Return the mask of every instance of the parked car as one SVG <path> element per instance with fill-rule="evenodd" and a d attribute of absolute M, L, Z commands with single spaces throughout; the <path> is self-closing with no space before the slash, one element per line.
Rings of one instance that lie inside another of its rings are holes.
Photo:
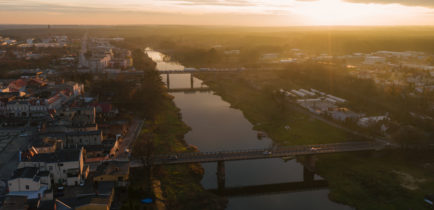
<path fill-rule="evenodd" d="M 272 152 L 267 150 L 262 153 L 265 155 L 272 155 Z"/>
<path fill-rule="evenodd" d="M 311 150 L 314 151 L 320 150 L 322 148 L 316 147 L 311 147 Z"/>
<path fill-rule="evenodd" d="M 434 205 L 434 194 L 430 195 L 426 195 L 424 199 L 425 203 L 430 206 L 433 207 Z"/>

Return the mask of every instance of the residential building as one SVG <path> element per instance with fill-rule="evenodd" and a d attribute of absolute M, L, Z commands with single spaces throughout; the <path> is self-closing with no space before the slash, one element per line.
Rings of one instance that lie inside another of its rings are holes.
<path fill-rule="evenodd" d="M 50 175 L 48 171 L 42 171 L 37 167 L 22 167 L 24 168 L 19 168 L 15 170 L 14 174 L 8 182 L 9 195 L 21 196 L 25 196 L 30 199 L 42 198 L 47 190 L 51 189 L 51 180 Z"/>
<path fill-rule="evenodd" d="M 78 149 L 67 149 L 50 153 L 33 154 L 33 155 L 24 156 L 19 164 L 18 168 L 31 167 L 38 167 L 42 171 L 49 171 L 51 175 L 54 182 L 60 184 L 68 185 L 69 186 L 78 185 L 83 178 L 82 175 L 84 171 L 83 149 L 82 148 Z"/>

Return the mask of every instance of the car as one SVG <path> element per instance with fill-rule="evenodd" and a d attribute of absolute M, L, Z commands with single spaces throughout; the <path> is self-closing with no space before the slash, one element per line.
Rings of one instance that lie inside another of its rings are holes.
<path fill-rule="evenodd" d="M 23 133 L 23 134 L 18 135 L 21 137 L 27 137 L 29 135 L 27 133 Z"/>
<path fill-rule="evenodd" d="M 431 195 L 426 195 L 424 199 L 424 200 L 427 205 L 432 207 L 433 205 L 434 207 L 434 194 L 429 194 Z"/>
<path fill-rule="evenodd" d="M 320 150 L 320 148 L 318 147 L 311 147 L 311 150 L 314 151 Z"/>
<path fill-rule="evenodd" d="M 81 180 L 79 185 L 82 187 L 85 185 L 85 180 Z"/>
<path fill-rule="evenodd" d="M 169 160 L 177 160 L 178 158 L 178 156 L 176 155 L 171 155 L 170 157 L 169 155 Z"/>
<path fill-rule="evenodd" d="M 262 153 L 265 155 L 272 155 L 272 152 L 267 150 Z"/>

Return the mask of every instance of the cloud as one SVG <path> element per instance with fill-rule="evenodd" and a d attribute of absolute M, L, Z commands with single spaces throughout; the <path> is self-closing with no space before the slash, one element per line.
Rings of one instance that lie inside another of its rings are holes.
<path fill-rule="evenodd" d="M 100 8 L 83 6 L 75 5 L 68 5 L 68 6 L 56 3 L 39 2 L 27 1 L 10 1 L 6 0 L 4 1 L 0 0 L 0 11 L 21 11 L 25 12 L 29 11 L 48 12 L 76 12 L 105 12 L 107 8 L 101 7 Z"/>
<path fill-rule="evenodd" d="M 177 1 L 169 0 L 171 2 L 178 5 L 187 5 L 206 6 L 256 6 L 257 4 L 251 2 L 246 0 L 181 0 Z"/>
<path fill-rule="evenodd" d="M 369 4 L 367 3 L 384 4 L 399 4 L 409 6 L 418 6 L 434 8 L 434 0 L 346 0 L 344 1 L 355 3 L 362 3 Z"/>

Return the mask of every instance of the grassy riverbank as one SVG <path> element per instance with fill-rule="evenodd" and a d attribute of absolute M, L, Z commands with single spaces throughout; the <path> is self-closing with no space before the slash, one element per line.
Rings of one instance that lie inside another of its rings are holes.
<path fill-rule="evenodd" d="M 330 198 L 335 201 L 353 206 L 359 209 L 424 209 L 423 196 L 428 193 L 433 193 L 434 185 L 434 155 L 430 152 L 415 151 L 417 152 L 390 151 L 386 152 L 367 152 L 325 155 L 318 156 L 317 173 L 328 180 L 330 185 Z M 360 140 L 360 138 L 320 121 L 314 119 L 296 109 L 281 104 L 273 95 L 273 91 L 279 89 L 281 84 L 288 84 L 292 81 L 284 81 L 274 75 L 265 73 L 263 77 L 245 72 L 234 74 L 225 73 L 203 74 L 196 75 L 201 79 L 225 100 L 232 104 L 236 108 L 242 110 L 246 118 L 255 125 L 255 129 L 264 131 L 277 143 L 287 145 L 326 143 Z M 290 129 L 284 129 L 287 124 Z"/>
<path fill-rule="evenodd" d="M 161 188 L 167 209 L 224 209 L 226 204 L 225 199 L 218 197 L 204 189 L 200 183 L 204 172 L 203 168 L 198 164 L 186 164 L 184 165 L 179 165 L 156 167 L 153 170 L 153 178 L 161 181 Z M 161 154 L 177 152 L 193 151 L 195 149 L 187 145 L 184 140 L 184 136 L 190 129 L 182 120 L 178 109 L 173 102 L 169 95 L 153 121 L 147 121 L 141 133 L 141 138 L 137 140 L 134 146 L 133 154 L 139 156 L 149 151 L 154 154 Z M 143 168 L 132 172 L 133 179 L 130 187 L 130 191 L 138 204 L 139 199 L 135 194 L 140 193 L 144 193 L 147 184 Z"/>
<path fill-rule="evenodd" d="M 267 87 L 263 87 L 257 84 L 253 85 L 236 74 L 201 74 L 199 77 L 226 101 L 230 102 L 233 107 L 241 110 L 246 118 L 254 125 L 254 129 L 265 132 L 277 143 L 284 145 L 293 145 L 308 144 L 329 143 L 360 140 L 360 138 L 313 118 L 290 107 L 277 102 L 272 93 L 273 90 Z"/>

